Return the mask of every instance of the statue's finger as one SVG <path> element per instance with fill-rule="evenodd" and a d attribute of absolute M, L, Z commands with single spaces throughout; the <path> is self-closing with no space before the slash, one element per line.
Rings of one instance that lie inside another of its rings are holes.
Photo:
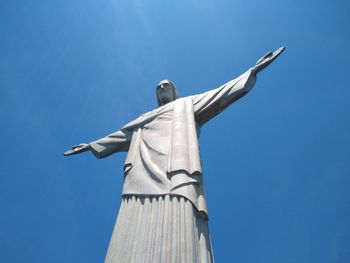
<path fill-rule="evenodd" d="M 280 55 L 283 51 L 285 49 L 281 50 L 280 49 L 275 52 L 274 53 L 272 57 L 270 58 L 271 62 L 275 60 L 279 55 L 280 57 Z"/>
<path fill-rule="evenodd" d="M 283 46 L 279 48 L 280 52 L 282 53 L 286 48 L 287 47 Z"/>
<path fill-rule="evenodd" d="M 255 63 L 258 64 L 265 60 L 267 58 L 273 55 L 272 51 L 270 51 L 267 53 L 261 58 Z"/>
<path fill-rule="evenodd" d="M 280 48 L 274 52 L 274 54 L 276 57 L 280 55 L 285 49 L 285 47 L 282 47 Z"/>
<path fill-rule="evenodd" d="M 64 156 L 68 156 L 73 154 L 75 152 L 73 150 L 69 150 L 65 152 L 64 151 Z"/>

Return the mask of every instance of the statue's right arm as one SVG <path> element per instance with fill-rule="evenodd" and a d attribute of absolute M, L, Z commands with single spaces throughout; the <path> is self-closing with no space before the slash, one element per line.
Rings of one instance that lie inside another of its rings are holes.
<path fill-rule="evenodd" d="M 98 140 L 91 142 L 88 144 L 81 144 L 73 147 L 71 150 L 64 153 L 65 156 L 79 153 L 91 150 L 91 151 L 95 156 L 97 158 L 103 158 L 117 152 L 127 151 L 129 149 L 132 133 L 131 131 L 121 129 L 120 130 Z"/>

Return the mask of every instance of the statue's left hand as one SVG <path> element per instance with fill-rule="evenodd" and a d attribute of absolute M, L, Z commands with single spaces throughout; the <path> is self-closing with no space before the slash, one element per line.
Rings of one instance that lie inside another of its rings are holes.
<path fill-rule="evenodd" d="M 255 75 L 264 69 L 274 61 L 285 49 L 285 47 L 281 47 L 272 53 L 271 51 L 257 61 L 255 66 L 252 69 L 252 71 Z"/>

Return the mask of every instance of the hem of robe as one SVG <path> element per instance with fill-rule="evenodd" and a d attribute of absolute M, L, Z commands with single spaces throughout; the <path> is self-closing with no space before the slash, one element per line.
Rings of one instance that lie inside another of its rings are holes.
<path fill-rule="evenodd" d="M 189 201 L 195 210 L 197 215 L 198 216 L 203 219 L 209 221 L 207 210 L 200 209 L 198 206 L 196 206 L 192 200 L 186 196 L 182 194 L 176 193 L 170 192 L 172 193 L 154 194 L 148 194 L 132 193 L 128 193 L 122 194 L 122 197 L 130 197 L 134 196 L 139 197 L 144 197 L 146 198 L 151 197 L 149 198 L 158 197 L 163 197 L 168 195 L 172 197 L 182 197 Z"/>
<path fill-rule="evenodd" d="M 168 185 L 167 190 L 160 191 L 156 192 L 146 192 L 148 191 L 141 192 L 137 189 L 131 189 L 127 187 L 128 191 L 125 191 L 125 188 L 123 188 L 122 196 L 126 195 L 149 196 L 162 196 L 167 195 L 180 196 L 184 197 L 190 201 L 200 215 L 208 220 L 209 216 L 205 195 L 203 179 L 201 175 L 190 175 L 185 171 L 181 170 L 174 173 L 170 176 L 171 178 Z"/>
<path fill-rule="evenodd" d="M 168 194 L 163 196 L 148 196 L 128 195 L 123 197 L 105 259 L 105 263 L 122 263 L 126 262 L 133 263 L 180 263 L 184 262 L 199 263 L 213 263 L 214 260 L 208 225 L 208 221 L 200 217 L 196 214 L 196 210 L 192 204 L 187 198 L 180 196 L 173 196 Z"/>

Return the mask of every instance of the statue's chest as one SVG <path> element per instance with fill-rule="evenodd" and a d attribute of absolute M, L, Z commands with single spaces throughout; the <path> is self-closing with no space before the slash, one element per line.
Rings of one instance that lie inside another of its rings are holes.
<path fill-rule="evenodd" d="M 141 133 L 142 141 L 146 143 L 150 147 L 159 151 L 159 152 L 166 153 L 168 152 L 168 148 L 171 140 L 172 129 L 173 119 L 173 111 L 169 110 L 161 114 L 156 118 L 149 123 L 145 124 L 143 128 Z"/>

